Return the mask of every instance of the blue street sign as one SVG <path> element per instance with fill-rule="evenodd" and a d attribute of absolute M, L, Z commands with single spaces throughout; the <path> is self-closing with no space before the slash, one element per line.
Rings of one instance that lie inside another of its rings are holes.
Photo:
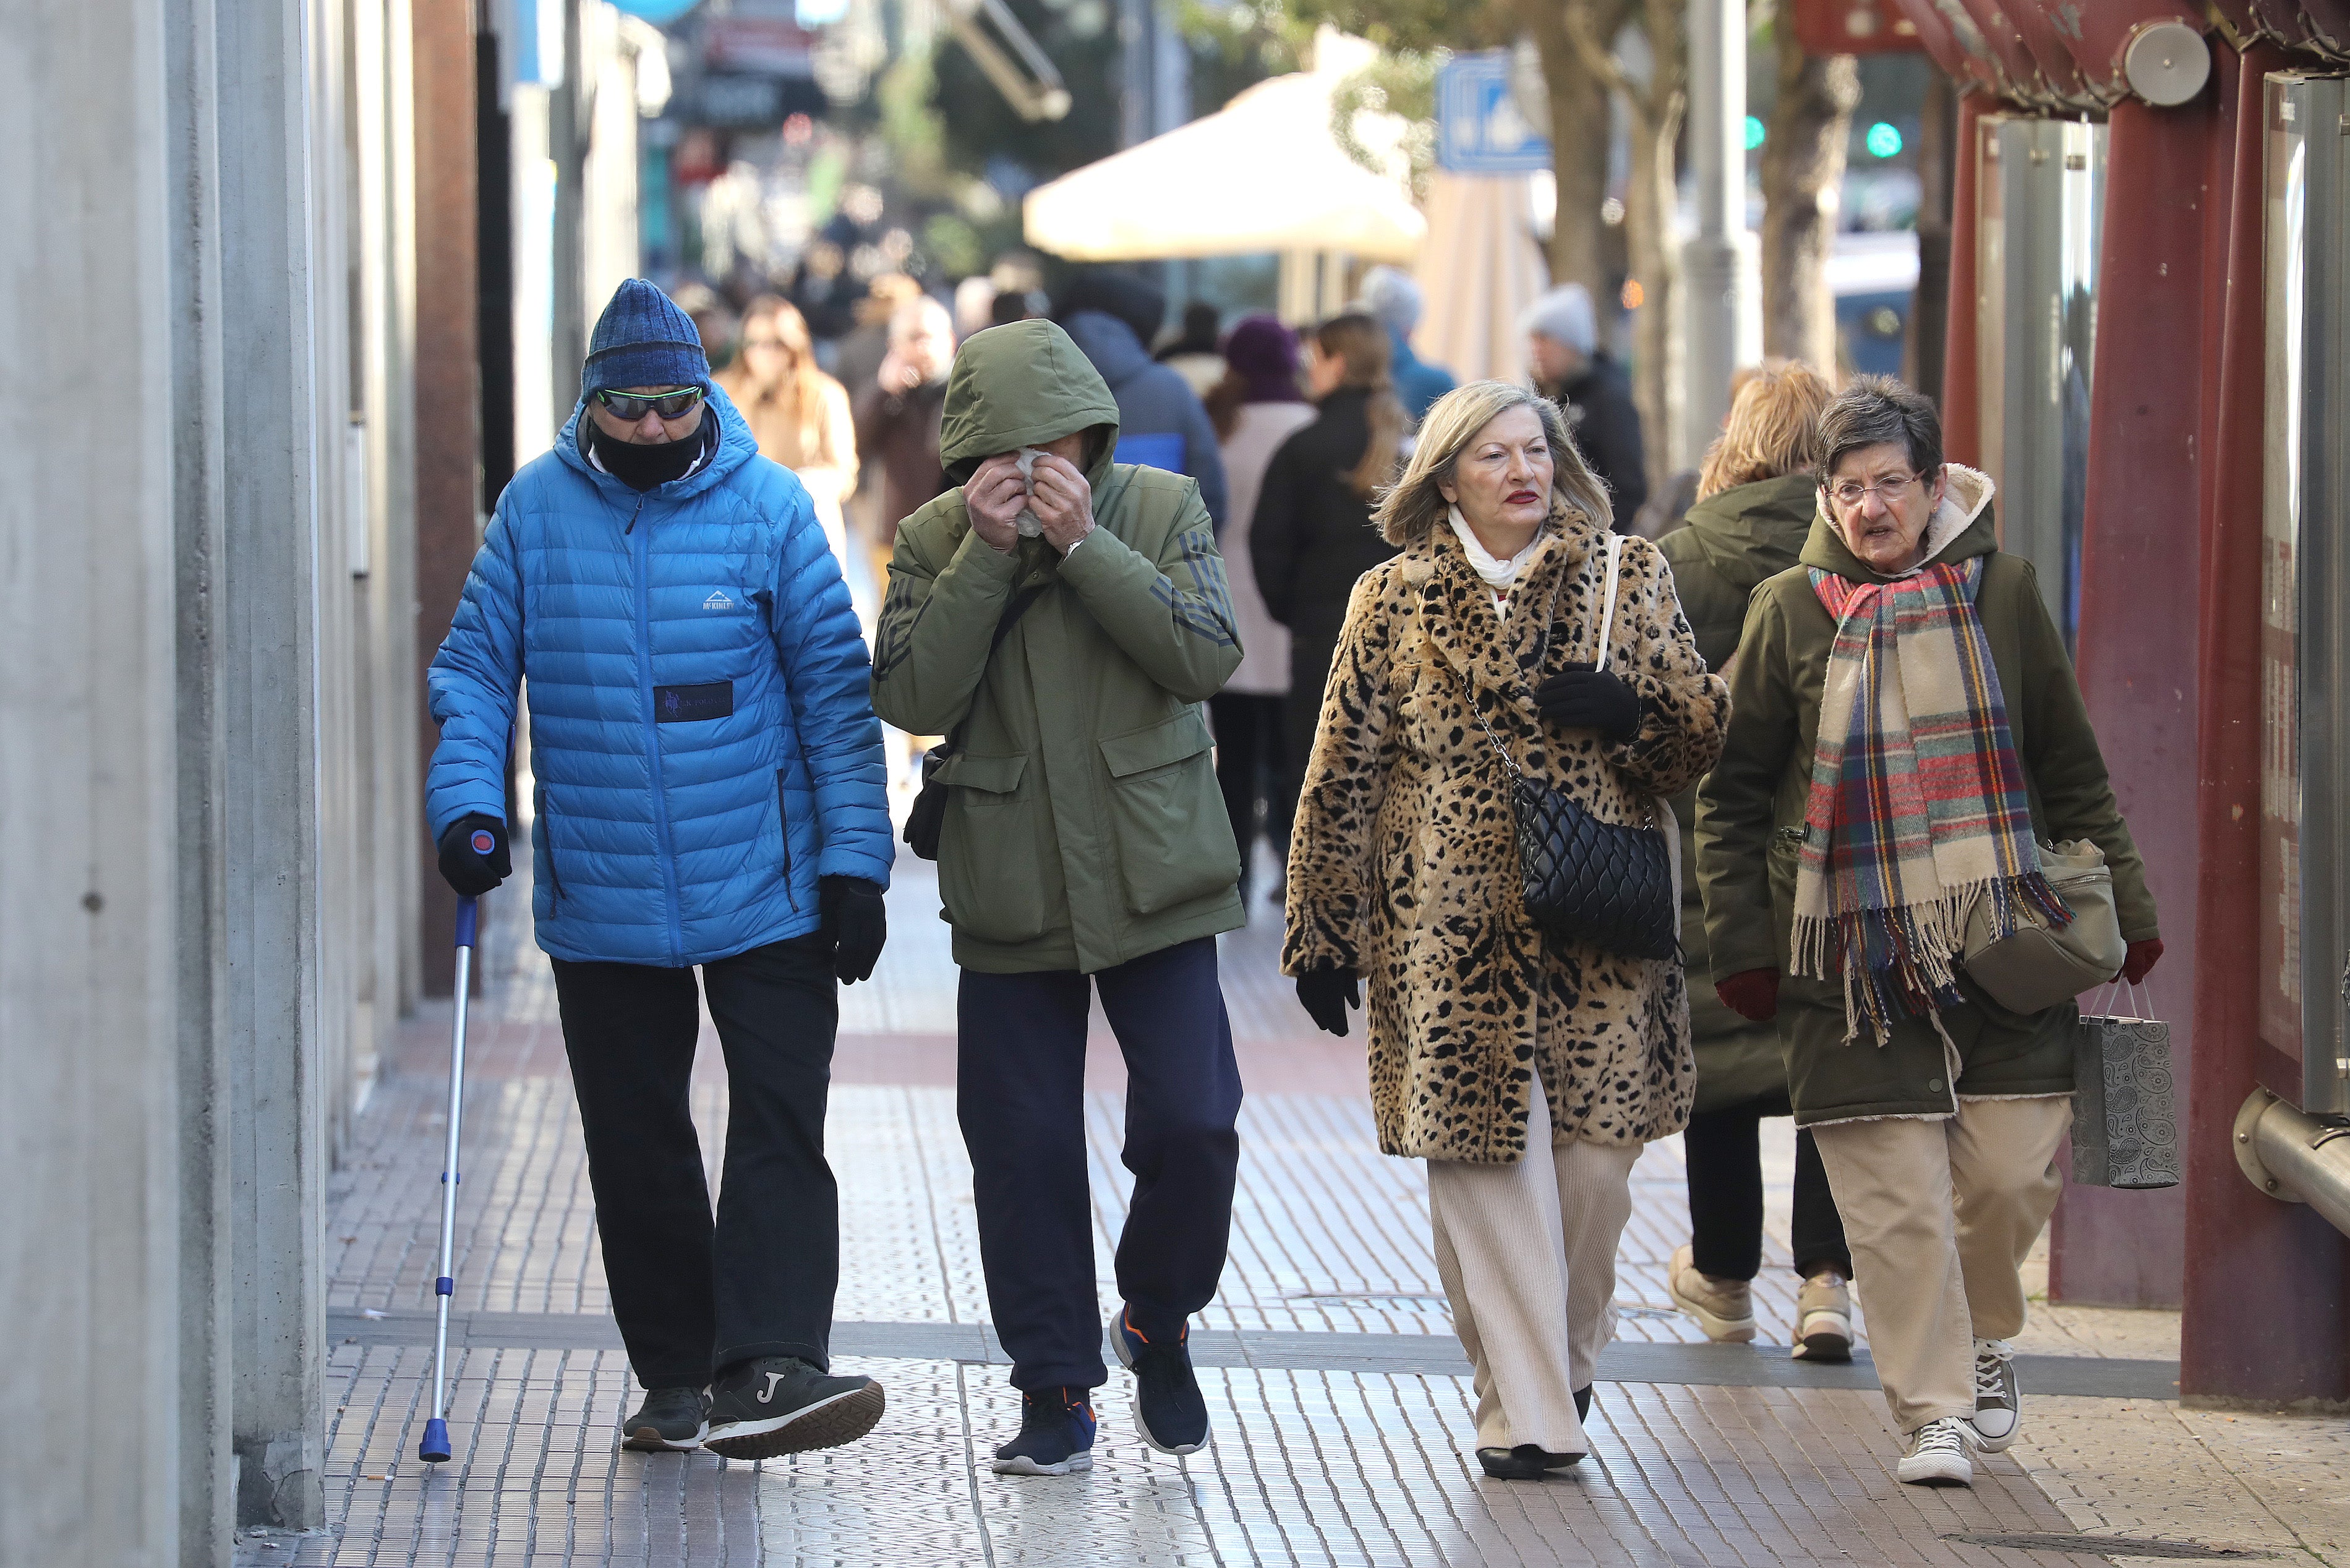
<path fill-rule="evenodd" d="M 1551 151 L 1546 136 L 1523 114 L 1511 89 L 1510 53 L 1498 49 L 1454 56 L 1439 69 L 1436 85 L 1438 117 L 1438 162 L 1447 171 L 1467 173 L 1510 173 L 1550 169 Z"/>

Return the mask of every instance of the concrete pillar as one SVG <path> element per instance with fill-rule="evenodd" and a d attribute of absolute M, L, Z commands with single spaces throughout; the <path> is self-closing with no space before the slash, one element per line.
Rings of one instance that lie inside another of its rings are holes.
<path fill-rule="evenodd" d="M 224 989 L 225 885 L 220 814 L 227 794 L 221 730 L 218 609 L 213 588 L 221 563 L 225 502 L 224 477 L 214 7 L 213 0 L 176 0 L 165 8 L 172 275 L 171 299 L 177 687 L 176 748 L 179 1157 L 178 1292 L 180 1431 L 179 1563 L 227 1568 L 235 1503 L 231 1443 L 229 1052 Z"/>
<path fill-rule="evenodd" d="M 7 1324 L 9 1418 L 0 1424 L 0 1563 L 158 1563 L 180 1557 L 183 1454 L 179 1257 L 181 1063 L 178 1024 L 174 479 L 173 159 L 167 36 L 185 9 L 120 0 L 25 0 L 0 34 L 0 128 L 13 167 L 0 185 L 0 365 L 77 413 L 19 446 L 16 478 L 0 495 L 0 1147 L 9 1150 L 9 1201 L 0 1205 L 0 1314 Z"/>
<path fill-rule="evenodd" d="M 239 1459 L 239 1522 L 310 1528 L 323 1517 L 318 1444 L 324 1318 L 321 1274 L 324 1145 L 318 1043 L 317 474 L 312 354 L 312 165 L 303 18 L 298 0 L 253 0 L 220 8 L 217 47 L 225 504 L 221 570 L 215 575 L 222 742 L 234 772 L 222 814 L 225 939 L 222 980 L 229 1039 L 234 1280 L 234 1440 Z"/>

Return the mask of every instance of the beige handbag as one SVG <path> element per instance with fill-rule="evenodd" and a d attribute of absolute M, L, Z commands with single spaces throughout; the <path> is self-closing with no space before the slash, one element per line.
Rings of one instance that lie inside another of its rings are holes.
<path fill-rule="evenodd" d="M 2127 955 L 2114 901 L 2112 875 L 2098 846 L 2086 839 L 2039 847 L 2042 867 L 2051 887 L 2074 914 L 2072 923 L 2061 928 L 2048 927 L 2029 910 L 2021 912 L 2013 933 L 1993 940 L 1988 894 L 1978 894 L 1968 915 L 1961 961 L 1973 981 L 1997 1003 L 2017 1013 L 2035 1013 L 2116 979 Z"/>

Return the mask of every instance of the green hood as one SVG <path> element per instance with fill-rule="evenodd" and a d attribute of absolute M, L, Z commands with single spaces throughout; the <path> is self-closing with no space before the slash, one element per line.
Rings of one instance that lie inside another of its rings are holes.
<path fill-rule="evenodd" d="M 1106 431 L 1090 459 L 1087 476 L 1097 492 L 1108 477 L 1119 421 L 1119 410 L 1105 380 L 1058 324 L 1033 319 L 988 328 L 967 338 L 957 354 L 946 386 L 940 456 L 948 483 L 960 486 L 984 458 L 1091 429 Z"/>
<path fill-rule="evenodd" d="M 1991 503 L 1995 487 L 1987 474 L 1958 463 L 1947 463 L 1948 481 L 1944 498 L 1928 526 L 1929 564 L 1958 562 L 1995 552 L 1999 546 Z M 1881 583 L 1894 580 L 1863 563 L 1850 550 L 1825 514 L 1824 498 L 1815 504 L 1814 522 L 1800 559 L 1804 566 L 1817 567 L 1856 583 Z"/>
<path fill-rule="evenodd" d="M 1810 472 L 1802 472 L 1730 488 L 1698 502 L 1687 514 L 1688 545 L 1694 546 L 1707 565 L 1743 599 L 1759 582 L 1797 565 L 1815 513 L 1815 483 Z"/>

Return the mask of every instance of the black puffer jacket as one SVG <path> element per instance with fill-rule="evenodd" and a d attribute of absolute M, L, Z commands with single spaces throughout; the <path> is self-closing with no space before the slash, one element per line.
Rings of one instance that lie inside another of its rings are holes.
<path fill-rule="evenodd" d="M 1545 389 L 1564 413 L 1581 456 L 1610 491 L 1615 530 L 1627 533 L 1648 494 L 1641 423 L 1625 371 L 1603 352 L 1592 356 L 1584 371 L 1560 388 Z"/>
<path fill-rule="evenodd" d="M 1333 656 L 1354 585 L 1363 573 L 1397 554 L 1371 525 L 1371 500 L 1357 493 L 1347 480 L 1369 441 L 1367 391 L 1344 388 L 1323 398 L 1315 421 L 1298 430 L 1278 449 L 1267 469 L 1251 525 L 1250 546 L 1258 587 L 1271 617 L 1292 633 L 1292 677 L 1284 738 L 1294 785 L 1302 777 Z"/>

